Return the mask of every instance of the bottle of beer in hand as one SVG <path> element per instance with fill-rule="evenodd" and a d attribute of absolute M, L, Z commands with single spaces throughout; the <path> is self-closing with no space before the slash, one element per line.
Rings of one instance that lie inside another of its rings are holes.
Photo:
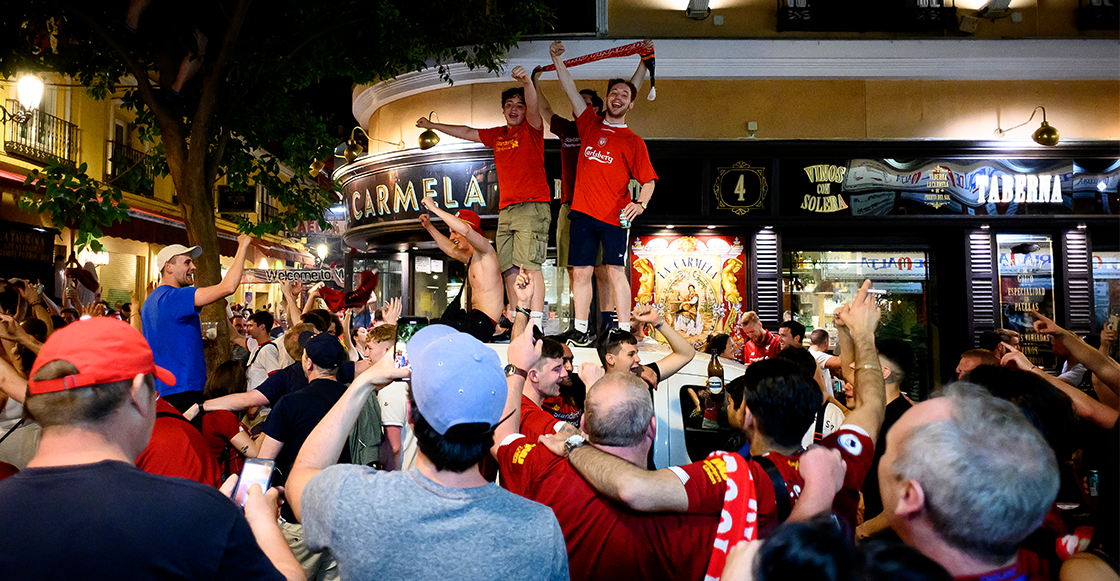
<path fill-rule="evenodd" d="M 724 370 L 717 354 L 712 353 L 707 372 L 707 386 L 708 396 L 706 400 L 702 424 L 702 428 L 714 429 L 719 427 L 718 419 L 720 410 L 724 401 Z"/>

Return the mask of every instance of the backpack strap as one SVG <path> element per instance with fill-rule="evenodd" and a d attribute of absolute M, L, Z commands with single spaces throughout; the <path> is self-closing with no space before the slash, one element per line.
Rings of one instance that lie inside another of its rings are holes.
<path fill-rule="evenodd" d="M 195 429 L 201 433 L 201 429 L 192 422 L 180 414 L 171 412 L 157 412 L 156 417 L 159 418 L 172 418 L 177 419 L 192 426 Z"/>
<path fill-rule="evenodd" d="M 789 492 L 784 479 L 776 465 L 768 458 L 764 456 L 756 456 L 751 457 L 765 470 L 771 481 L 774 489 L 776 506 L 778 515 L 778 522 L 781 523 L 788 519 L 791 512 L 791 504 Z"/>
<path fill-rule="evenodd" d="M 818 411 L 815 426 L 813 440 L 814 443 L 819 444 L 824 438 L 823 430 L 824 428 L 825 416 L 829 402 L 826 400 L 822 405 Z"/>
<path fill-rule="evenodd" d="M 272 345 L 276 348 L 279 354 L 279 347 L 274 340 L 269 341 L 269 342 L 259 346 L 254 352 L 250 360 L 246 366 L 246 369 L 250 368 L 253 364 L 260 353 L 263 349 L 265 347 Z"/>

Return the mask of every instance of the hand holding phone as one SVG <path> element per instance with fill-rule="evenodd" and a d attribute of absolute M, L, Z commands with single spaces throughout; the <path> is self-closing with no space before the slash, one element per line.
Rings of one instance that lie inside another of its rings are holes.
<path fill-rule="evenodd" d="M 415 333 L 429 324 L 429 320 L 425 317 L 400 317 L 397 321 L 397 333 L 394 351 L 394 358 L 398 368 L 404 368 L 409 365 L 407 354 L 407 344 L 415 334 Z"/>
<path fill-rule="evenodd" d="M 254 484 L 258 484 L 262 491 L 267 492 L 275 464 L 274 461 L 255 458 L 247 458 L 240 476 L 232 498 L 239 507 L 244 508 L 249 488 Z"/>

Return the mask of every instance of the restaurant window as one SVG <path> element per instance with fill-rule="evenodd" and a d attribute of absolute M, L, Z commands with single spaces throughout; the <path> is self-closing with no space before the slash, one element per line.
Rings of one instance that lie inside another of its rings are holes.
<path fill-rule="evenodd" d="M 915 356 L 914 373 L 902 383 L 901 390 L 914 399 L 924 398 L 931 388 L 929 311 L 931 272 L 929 256 L 922 250 L 909 251 L 796 251 L 783 253 L 783 320 L 796 320 L 806 327 L 806 347 L 809 333 L 815 329 L 822 329 L 829 333 L 830 348 L 836 355 L 838 333 L 832 314 L 837 307 L 852 300 L 865 279 L 870 279 L 882 312 L 876 336 L 903 339 L 913 348 Z"/>
<path fill-rule="evenodd" d="M 1120 317 L 1120 251 L 1095 251 L 1092 255 L 1092 268 L 1095 317 L 1098 329 L 1104 329 L 1111 317 Z"/>
<path fill-rule="evenodd" d="M 407 259 L 407 254 L 393 254 L 395 255 L 371 256 L 361 256 L 353 258 L 352 267 L 352 290 L 357 288 L 361 282 L 361 273 L 366 270 L 378 273 L 378 281 L 373 293 L 378 309 L 382 306 L 387 299 L 397 297 L 407 299 L 403 295 L 403 279 L 402 274 L 404 263 Z M 403 314 L 409 314 L 409 307 L 406 300 Z"/>
<path fill-rule="evenodd" d="M 1033 364 L 1045 368 L 1055 368 L 1056 362 L 1049 337 L 1034 332 L 1033 325 L 1035 318 L 1030 312 L 1035 311 L 1049 318 L 1054 319 L 1053 249 L 1051 237 L 1046 235 L 997 234 L 1000 311 L 1000 327 L 1020 333 L 1020 349 Z"/>
<path fill-rule="evenodd" d="M 458 295 L 467 276 L 466 265 L 456 260 L 447 259 L 443 254 L 437 256 L 427 255 L 415 255 L 413 286 L 413 316 L 439 318 Z"/>

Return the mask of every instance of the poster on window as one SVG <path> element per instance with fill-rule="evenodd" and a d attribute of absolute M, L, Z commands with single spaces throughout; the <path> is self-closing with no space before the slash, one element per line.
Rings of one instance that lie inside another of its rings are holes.
<path fill-rule="evenodd" d="M 702 348 L 709 335 L 720 333 L 736 335 L 738 315 L 743 311 L 746 279 L 746 260 L 743 243 L 739 237 L 709 236 L 647 236 L 635 238 L 631 250 L 631 286 L 634 305 L 653 305 L 662 313 L 666 325 L 670 325 L 698 349 Z M 659 342 L 666 344 L 664 338 L 658 337 Z"/>
<path fill-rule="evenodd" d="M 1053 254 L 1050 236 L 1039 235 L 997 234 L 997 241 L 999 249 L 998 264 L 1000 295 L 1001 327 L 1020 333 L 1020 349 L 1033 364 L 1045 368 L 1053 368 L 1056 364 L 1056 356 L 1065 355 L 1061 345 L 1053 345 L 1047 335 L 1036 333 L 1033 328 L 1035 317 L 1030 313 L 1035 312 L 1054 319 Z"/>

